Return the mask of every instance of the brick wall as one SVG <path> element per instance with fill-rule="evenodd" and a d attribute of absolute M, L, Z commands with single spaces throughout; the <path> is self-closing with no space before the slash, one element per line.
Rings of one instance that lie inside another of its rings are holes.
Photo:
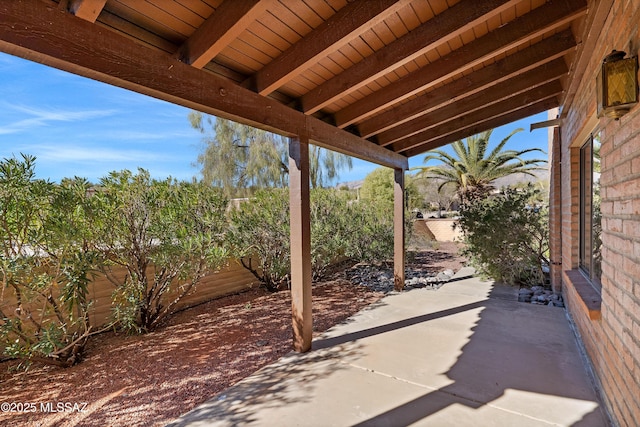
<path fill-rule="evenodd" d="M 598 38 L 572 104 L 566 107 L 566 117 L 561 127 L 562 184 L 562 233 L 563 291 L 569 312 L 575 322 L 603 392 L 605 401 L 615 422 L 623 426 L 635 426 L 640 418 L 640 106 L 636 106 L 619 121 L 603 118 L 594 122 L 601 133 L 601 187 L 603 223 L 603 256 L 600 312 L 596 315 L 588 309 L 589 298 L 585 293 L 581 277 L 576 269 L 578 261 L 579 163 L 579 147 L 586 139 L 582 137 L 592 131 L 589 119 L 595 112 L 595 79 L 601 60 L 613 49 L 623 50 L 636 56 L 640 49 L 640 0 L 614 1 L 600 33 L 591 32 L 589 36 Z M 590 1 L 590 10 L 594 9 L 595 1 Z"/>

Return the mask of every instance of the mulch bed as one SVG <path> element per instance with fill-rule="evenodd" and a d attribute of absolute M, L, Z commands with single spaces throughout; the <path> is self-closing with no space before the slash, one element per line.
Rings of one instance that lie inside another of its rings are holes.
<path fill-rule="evenodd" d="M 11 372 L 10 368 L 15 367 L 16 361 L 0 363 L 0 402 L 15 402 L 14 408 L 34 410 L 26 413 L 0 412 L 0 425 L 33 426 L 155 426 L 164 425 L 259 369 L 288 353 L 292 349 L 291 305 L 288 291 L 271 294 L 261 289 L 253 289 L 240 294 L 229 296 L 194 307 L 176 314 L 161 329 L 142 336 L 131 336 L 109 332 L 97 336 L 88 344 L 83 362 L 68 369 L 35 365 L 27 372 Z M 313 291 L 313 319 L 315 332 L 326 331 L 384 296 L 365 286 L 355 285 L 340 277 L 339 271 L 331 281 L 315 284 Z M 419 253 L 418 262 L 436 270 L 462 265 L 455 245 Z"/>

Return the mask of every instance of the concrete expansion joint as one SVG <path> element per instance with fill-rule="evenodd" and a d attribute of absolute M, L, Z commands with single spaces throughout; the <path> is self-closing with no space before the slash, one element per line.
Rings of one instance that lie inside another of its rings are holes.
<path fill-rule="evenodd" d="M 388 374 L 383 372 L 357 365 L 352 363 L 342 362 L 344 364 L 350 367 L 361 370 L 373 373 L 384 377 L 402 382 L 433 391 L 437 391 L 438 389 L 424 384 L 408 380 L 407 379 Z"/>
<path fill-rule="evenodd" d="M 341 362 L 346 365 L 358 369 L 408 384 L 427 390 L 430 392 L 436 392 L 451 396 L 459 400 L 465 401 L 470 403 L 469 406 L 476 407 L 486 406 L 501 411 L 530 419 L 540 423 L 546 424 L 552 426 L 557 426 L 558 424 L 523 413 L 519 411 L 515 411 L 502 407 L 491 404 L 491 403 L 469 398 L 443 389 L 430 386 L 403 378 L 388 374 L 381 371 L 377 371 L 373 369 L 367 368 L 351 363 Z"/>

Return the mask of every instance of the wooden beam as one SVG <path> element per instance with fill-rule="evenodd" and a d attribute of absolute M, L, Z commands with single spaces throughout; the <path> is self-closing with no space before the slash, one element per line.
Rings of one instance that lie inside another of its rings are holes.
<path fill-rule="evenodd" d="M 424 130 L 444 123 L 462 115 L 484 108 L 496 103 L 519 95 L 532 89 L 558 79 L 568 73 L 568 68 L 563 58 L 559 58 L 551 62 L 531 70 L 524 74 L 512 78 L 500 84 L 459 100 L 459 101 L 438 109 L 424 116 L 419 117 L 379 134 L 377 138 L 378 144 L 385 146 Z"/>
<path fill-rule="evenodd" d="M 293 342 L 294 350 L 298 352 L 306 352 L 311 349 L 312 337 L 312 282 L 311 259 L 310 202 L 309 175 L 309 152 L 308 139 L 292 137 L 289 143 L 289 171 L 290 205 L 291 289 L 293 332 Z"/>
<path fill-rule="evenodd" d="M 505 9 L 513 5 L 517 1 L 495 0 L 487 0 L 480 2 L 473 0 L 466 0 L 457 4 L 437 15 L 424 24 L 403 36 L 354 65 L 347 70 L 310 91 L 301 98 L 302 109 L 308 114 L 312 114 L 341 97 L 373 81 L 390 70 L 402 66 L 439 45 L 445 43 L 471 28 L 481 21 L 499 14 Z"/>
<path fill-rule="evenodd" d="M 68 10 L 77 17 L 81 18 L 87 21 L 94 23 L 106 4 L 106 0 L 71 0 L 68 6 Z"/>
<path fill-rule="evenodd" d="M 338 126 L 342 128 L 362 120 L 388 107 L 393 103 L 403 100 L 477 65 L 567 23 L 584 14 L 586 7 L 586 0 L 563 0 L 545 4 L 474 41 L 455 50 L 440 59 L 353 103 L 335 114 L 335 120 Z"/>
<path fill-rule="evenodd" d="M 408 168 L 408 162 L 406 158 L 348 132 L 341 130 L 272 99 L 261 96 L 226 79 L 182 63 L 168 54 L 142 45 L 106 28 L 79 19 L 39 0 L 13 0 L 9 2 L 0 2 L 0 51 L 18 56 L 73 73 L 148 95 L 176 104 L 288 136 L 306 134 L 317 145 L 391 168 Z"/>
<path fill-rule="evenodd" d="M 229 43 L 235 39 L 271 5 L 276 0 L 228 0 L 223 2 L 185 42 L 175 53 L 176 58 L 197 68 L 202 68 L 223 50 Z"/>
<path fill-rule="evenodd" d="M 444 123 L 395 142 L 391 146 L 394 151 L 399 152 L 403 152 L 432 140 L 457 131 L 461 129 L 506 113 L 507 112 L 517 110 L 524 106 L 529 105 L 548 98 L 556 97 L 562 93 L 563 89 L 559 81 L 553 81 L 542 86 L 527 91 L 494 104 L 482 109 L 474 111 Z"/>
<path fill-rule="evenodd" d="M 365 160 L 385 166 L 407 170 L 408 168 L 408 159 L 402 155 L 395 153 L 388 149 L 337 128 L 334 126 L 310 116 L 306 116 L 307 123 L 305 127 L 309 134 L 314 136 L 312 142 L 316 145 Z M 321 134 L 325 140 L 319 141 L 315 136 Z M 398 157 L 389 157 L 390 154 Z M 357 149 L 357 153 L 353 152 Z"/>
<path fill-rule="evenodd" d="M 485 121 L 475 123 L 451 133 L 416 146 L 404 153 L 409 157 L 412 157 L 443 146 L 490 129 L 496 128 L 547 110 L 558 107 L 559 103 L 557 98 L 551 98 L 549 99 L 540 101 L 516 110 L 510 111 L 503 115 L 499 114 L 492 118 Z"/>
<path fill-rule="evenodd" d="M 548 218 L 549 234 L 549 254 L 550 280 L 553 291 L 560 293 L 562 290 L 562 221 L 562 175 L 561 171 L 562 165 L 561 161 L 562 157 L 562 145 L 560 141 L 560 131 L 559 127 L 555 127 L 549 133 L 551 147 L 549 154 L 550 162 L 549 203 Z"/>
<path fill-rule="evenodd" d="M 405 181 L 404 170 L 396 169 L 394 171 L 394 260 L 394 289 L 401 292 L 404 287 L 405 277 Z"/>
<path fill-rule="evenodd" d="M 580 36 L 580 43 L 578 47 L 576 56 L 571 68 L 568 87 L 561 102 L 563 106 L 560 119 L 566 118 L 568 113 L 573 110 L 570 107 L 581 83 L 596 46 L 600 41 L 602 31 L 605 23 L 613 7 L 614 0 L 599 0 L 591 2 L 592 6 L 589 11 L 583 28 L 583 32 Z"/>
<path fill-rule="evenodd" d="M 260 94 L 264 96 L 268 95 L 318 61 L 336 50 L 361 33 L 382 21 L 391 14 L 407 4 L 409 0 L 368 0 L 349 3 L 344 7 L 301 40 L 293 45 L 271 62 L 266 65 L 252 77 L 242 84 L 246 87 L 253 87 Z"/>
<path fill-rule="evenodd" d="M 422 95 L 414 100 L 404 103 L 397 107 L 374 116 L 359 124 L 357 128 L 361 137 L 366 138 L 400 125 L 410 120 L 474 94 L 478 92 L 499 84 L 511 78 L 522 74 L 562 56 L 571 50 L 575 49 L 576 43 L 572 31 L 568 29 L 486 67 Z"/>

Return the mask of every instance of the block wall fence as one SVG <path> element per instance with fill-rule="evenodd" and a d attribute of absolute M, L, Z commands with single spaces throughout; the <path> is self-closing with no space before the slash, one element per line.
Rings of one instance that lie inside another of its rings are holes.
<path fill-rule="evenodd" d="M 230 294 L 241 292 L 258 285 L 258 280 L 236 260 L 232 258 L 227 266 L 217 272 L 209 274 L 203 278 L 197 287 L 177 304 L 176 310 L 187 308 L 217 298 Z M 104 276 L 99 274 L 92 281 L 89 288 L 89 297 L 93 302 L 90 312 L 90 323 L 95 327 L 106 324 L 111 313 L 112 296 L 115 286 Z M 16 301 L 5 294 L 3 299 L 0 299 L 0 306 L 4 310 L 10 311 L 15 307 Z M 116 277 L 124 277 L 125 269 L 120 267 L 113 272 Z"/>
<path fill-rule="evenodd" d="M 629 113 L 618 121 L 604 117 L 596 119 L 596 78 L 602 59 L 613 50 L 623 50 L 632 56 L 640 53 L 640 0 L 613 1 L 600 33 L 588 35 L 597 39 L 585 73 L 582 77 L 572 104 L 568 107 L 559 132 L 555 134 L 554 144 L 560 144 L 560 183 L 553 187 L 561 191 L 561 218 L 554 219 L 561 230 L 562 289 L 569 313 L 582 340 L 606 404 L 614 422 L 622 426 L 634 426 L 640 421 L 640 105 L 634 106 Z M 579 149 L 592 131 L 601 131 L 601 163 L 602 259 L 601 293 L 596 290 L 578 270 L 579 238 Z M 589 1 L 590 9 L 596 3 Z"/>

